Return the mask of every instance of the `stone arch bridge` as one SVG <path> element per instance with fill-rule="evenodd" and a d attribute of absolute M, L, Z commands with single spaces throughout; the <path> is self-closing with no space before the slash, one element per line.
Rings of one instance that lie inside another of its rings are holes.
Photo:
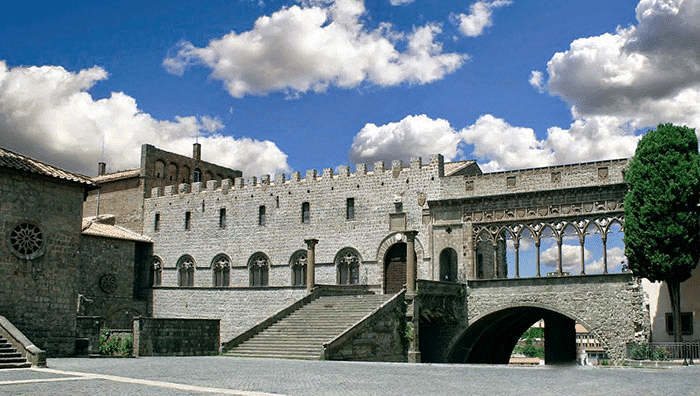
<path fill-rule="evenodd" d="M 409 312 L 413 316 L 415 333 L 409 356 L 415 356 L 423 362 L 508 363 L 512 351 L 524 331 L 542 318 L 545 323 L 545 360 L 547 364 L 576 361 L 575 323 L 580 323 L 587 328 L 606 350 L 612 362 L 621 362 L 625 357 L 625 343 L 648 339 L 650 326 L 648 312 L 645 308 L 641 284 L 630 273 L 593 275 L 468 281 L 466 284 L 417 280 L 416 294 Z"/>

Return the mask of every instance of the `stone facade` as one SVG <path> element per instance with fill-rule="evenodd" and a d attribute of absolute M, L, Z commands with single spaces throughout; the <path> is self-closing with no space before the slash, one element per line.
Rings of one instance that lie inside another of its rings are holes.
<path fill-rule="evenodd" d="M 86 216 L 98 216 L 104 214 L 116 215 L 118 224 L 141 234 L 144 220 L 143 204 L 144 198 L 149 198 L 153 188 L 166 186 L 181 183 L 201 182 L 205 184 L 211 180 L 233 179 L 242 176 L 241 172 L 207 162 L 201 160 L 201 145 L 195 144 L 193 148 L 193 157 L 188 157 L 158 149 L 151 145 L 146 144 L 141 147 L 141 168 L 111 173 L 105 173 L 106 164 L 101 163 L 99 167 L 99 176 L 93 179 L 100 187 L 99 191 L 94 191 L 89 193 L 84 205 L 84 212 Z"/>
<path fill-rule="evenodd" d="M 70 355 L 74 352 L 76 329 L 76 307 L 79 282 L 78 272 L 80 266 L 79 253 L 81 238 L 81 216 L 83 196 L 94 185 L 86 178 L 70 174 L 20 155 L 0 149 L 0 234 L 4 240 L 0 244 L 0 279 L 4 280 L 0 291 L 0 313 L 19 329 L 38 347 L 45 350 L 48 356 Z"/>
<path fill-rule="evenodd" d="M 134 316 L 150 316 L 149 305 L 150 290 L 149 271 L 151 244 L 129 240 L 87 235 L 83 235 L 80 250 L 81 266 L 79 287 L 80 303 L 78 311 L 81 316 L 97 316 L 102 318 L 102 326 L 111 329 L 131 329 Z"/>

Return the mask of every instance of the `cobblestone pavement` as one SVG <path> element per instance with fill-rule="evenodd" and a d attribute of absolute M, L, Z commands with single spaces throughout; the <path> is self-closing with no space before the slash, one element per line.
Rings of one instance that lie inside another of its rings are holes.
<path fill-rule="evenodd" d="M 200 395 L 211 394 L 257 396 L 280 395 L 554 395 L 700 395 L 700 365 L 662 369 L 616 368 L 561 366 L 518 367 L 493 365 L 402 364 L 311 361 L 216 357 L 152 357 L 133 359 L 48 359 L 49 369 L 30 369 L 0 370 L 0 395 Z"/>

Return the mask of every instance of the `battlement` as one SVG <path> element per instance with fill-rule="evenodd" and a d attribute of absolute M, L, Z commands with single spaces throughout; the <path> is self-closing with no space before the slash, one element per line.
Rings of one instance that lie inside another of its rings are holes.
<path fill-rule="evenodd" d="M 320 175 L 316 169 L 307 170 L 302 178 L 302 172 L 296 171 L 291 173 L 289 179 L 285 173 L 277 173 L 273 178 L 269 175 L 264 175 L 259 178 L 254 176 L 248 177 L 237 177 L 233 179 L 209 180 L 205 182 L 185 183 L 163 187 L 154 187 L 151 191 L 151 198 L 191 193 L 198 193 L 206 191 L 219 191 L 225 194 L 232 190 L 255 189 L 265 189 L 287 187 L 298 185 L 310 186 L 314 184 L 328 183 L 335 181 L 339 182 L 352 180 L 358 182 L 364 179 L 383 177 L 390 179 L 401 177 L 406 177 L 406 183 L 410 182 L 411 178 L 421 178 L 428 175 L 433 180 L 437 177 L 444 177 L 444 157 L 439 154 L 431 155 L 431 161 L 427 164 L 423 164 L 421 157 L 411 159 L 410 166 L 404 167 L 401 160 L 392 161 L 392 166 L 387 168 L 384 161 L 377 161 L 372 169 L 368 169 L 367 164 L 356 164 L 354 173 L 350 171 L 350 167 L 345 165 L 339 166 L 336 174 L 334 168 L 324 168 Z"/>

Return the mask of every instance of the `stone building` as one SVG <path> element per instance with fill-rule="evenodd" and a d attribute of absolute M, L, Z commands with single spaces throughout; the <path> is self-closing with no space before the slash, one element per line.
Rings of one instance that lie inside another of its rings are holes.
<path fill-rule="evenodd" d="M 111 329 L 132 329 L 133 318 L 139 316 L 150 316 L 149 304 L 151 283 L 149 266 L 152 253 L 152 244 L 149 239 L 128 229 L 115 225 L 115 215 L 101 215 L 103 216 L 83 219 L 80 253 L 80 280 L 78 288 L 79 296 L 77 311 L 80 316 L 95 317 L 100 318 L 101 326 Z"/>
<path fill-rule="evenodd" d="M 0 245 L 0 277 L 2 284 L 0 291 L 0 315 L 4 316 L 49 356 L 71 355 L 74 351 L 76 327 L 76 304 L 80 280 L 81 216 L 84 196 L 97 187 L 89 178 L 62 170 L 22 155 L 0 148 L 0 234 L 5 239 Z"/>
<path fill-rule="evenodd" d="M 199 182 L 206 183 L 211 180 L 234 179 L 241 176 L 241 172 L 206 162 L 201 160 L 201 144 L 194 144 L 192 158 L 158 149 L 151 145 L 142 145 L 140 167 L 135 169 L 106 173 L 106 163 L 100 163 L 98 167 L 98 176 L 92 180 L 101 187 L 100 189 L 89 193 L 84 204 L 84 216 L 98 216 L 104 214 L 116 215 L 116 224 L 140 233 L 142 232 L 144 199 L 149 198 L 153 188 L 183 183 L 194 183 Z"/>

